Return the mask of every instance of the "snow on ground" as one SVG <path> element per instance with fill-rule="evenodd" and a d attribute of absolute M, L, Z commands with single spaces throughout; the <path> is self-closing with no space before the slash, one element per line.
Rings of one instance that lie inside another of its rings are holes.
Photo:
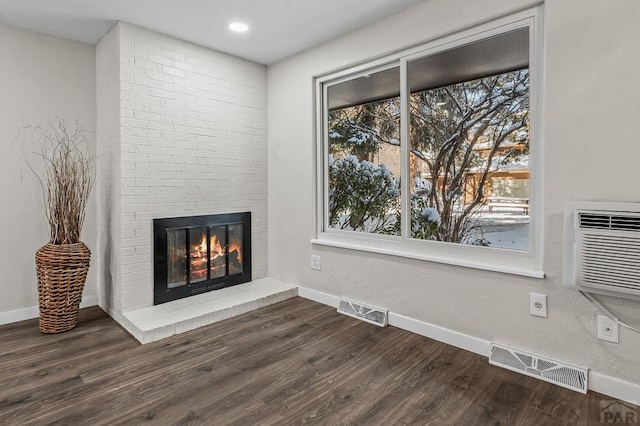
<path fill-rule="evenodd" d="M 518 250 L 529 250 L 529 216 L 523 214 L 522 209 L 511 209 L 503 208 L 501 209 L 495 209 L 491 214 L 487 211 L 480 213 L 480 220 L 483 225 L 484 234 L 484 238 L 491 243 L 490 247 Z"/>
<path fill-rule="evenodd" d="M 517 250 L 529 250 L 529 223 L 516 225 L 495 227 L 496 231 L 490 231 L 486 230 L 484 235 L 487 241 L 491 243 L 490 247 L 497 248 L 501 248 Z"/>
<path fill-rule="evenodd" d="M 523 209 L 495 208 L 490 214 L 487 207 L 483 207 L 478 215 L 480 223 L 482 226 L 484 238 L 491 243 L 489 247 L 525 251 L 529 250 L 529 216 L 523 214 Z M 339 224 L 331 228 L 335 229 L 340 229 L 344 221 L 348 220 L 348 216 L 344 215 L 341 219 Z M 389 223 L 393 223 L 392 219 Z"/>

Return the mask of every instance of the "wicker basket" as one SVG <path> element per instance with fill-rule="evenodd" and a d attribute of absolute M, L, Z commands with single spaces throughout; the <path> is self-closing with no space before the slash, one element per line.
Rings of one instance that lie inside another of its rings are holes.
<path fill-rule="evenodd" d="M 90 250 L 83 242 L 72 244 L 65 244 L 61 245 L 47 244 L 39 249 L 36 254 L 36 264 L 38 283 L 39 305 L 39 328 L 42 333 L 58 333 L 67 331 L 77 326 L 78 322 L 79 306 L 90 263 Z"/>

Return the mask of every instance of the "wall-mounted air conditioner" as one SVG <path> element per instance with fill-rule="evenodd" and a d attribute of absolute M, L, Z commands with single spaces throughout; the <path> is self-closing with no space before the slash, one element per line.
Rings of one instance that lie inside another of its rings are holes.
<path fill-rule="evenodd" d="M 565 207 L 564 234 L 564 256 L 563 285 L 578 290 L 606 295 L 640 300 L 640 203 L 576 202 L 568 202 Z"/>

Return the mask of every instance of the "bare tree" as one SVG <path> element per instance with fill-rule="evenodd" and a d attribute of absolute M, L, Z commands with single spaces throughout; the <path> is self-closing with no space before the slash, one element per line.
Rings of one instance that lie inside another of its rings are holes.
<path fill-rule="evenodd" d="M 432 189 L 428 195 L 428 203 L 440 213 L 441 223 L 435 235 L 436 240 L 463 243 L 476 243 L 478 236 L 477 212 L 479 205 L 485 200 L 484 188 L 492 174 L 498 170 L 501 162 L 511 161 L 519 154 L 504 150 L 505 142 L 521 138 L 524 149 L 520 154 L 528 154 L 528 135 L 520 134 L 529 128 L 529 70 L 520 70 L 412 94 L 410 102 L 411 116 L 411 155 L 419 158 L 421 164 L 425 164 Z M 465 190 L 465 180 L 472 168 L 478 177 L 477 188 L 469 201 L 465 203 L 461 200 Z M 489 152 L 483 157 L 477 149 L 479 143 L 486 143 Z"/>

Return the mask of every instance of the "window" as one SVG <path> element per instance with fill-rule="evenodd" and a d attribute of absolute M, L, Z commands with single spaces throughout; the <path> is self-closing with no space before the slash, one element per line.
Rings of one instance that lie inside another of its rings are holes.
<path fill-rule="evenodd" d="M 318 236 L 313 242 L 411 257 L 537 277 L 542 277 L 541 264 L 540 152 L 541 148 L 535 99 L 540 90 L 538 82 L 540 49 L 538 9 L 529 11 L 353 69 L 318 79 L 319 160 L 318 171 Z"/>
<path fill-rule="evenodd" d="M 401 162 L 400 139 L 400 99 L 399 94 L 400 74 L 398 65 L 388 69 L 369 73 L 361 77 L 328 87 L 327 94 L 328 200 L 328 228 L 380 234 L 400 235 L 400 209 L 401 205 L 400 188 Z M 392 94 L 378 89 L 382 87 L 392 87 L 397 93 Z"/>

